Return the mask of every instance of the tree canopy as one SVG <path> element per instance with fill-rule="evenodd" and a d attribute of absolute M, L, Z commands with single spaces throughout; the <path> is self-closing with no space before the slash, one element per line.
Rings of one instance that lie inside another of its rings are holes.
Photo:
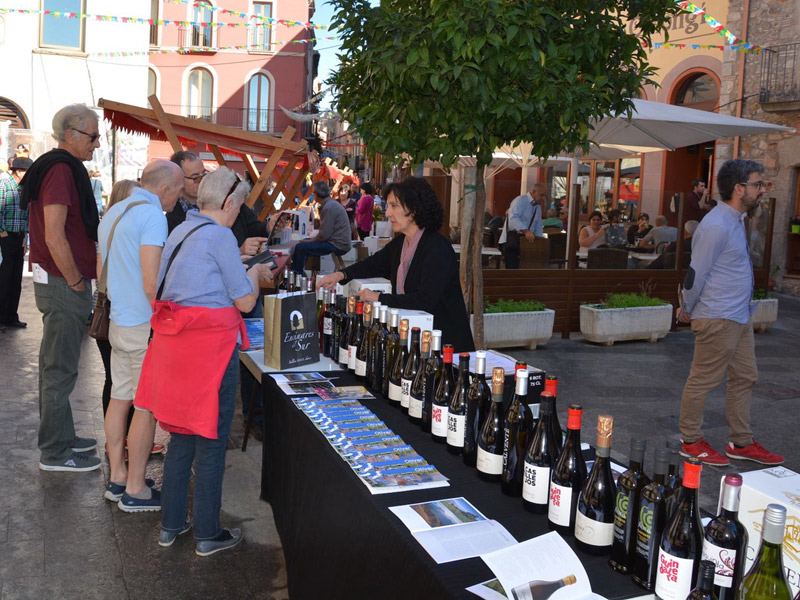
<path fill-rule="evenodd" d="M 331 0 L 336 10 L 333 23 L 342 36 L 341 65 L 330 81 L 337 87 L 339 112 L 355 126 L 370 150 L 390 157 L 406 153 L 419 162 L 429 158 L 450 166 L 462 155 L 476 156 L 480 165 L 490 163 L 493 149 L 511 141 L 533 142 L 536 154 L 543 157 L 586 145 L 590 118 L 625 112 L 651 73 L 644 46 L 654 33 L 663 32 L 670 16 L 679 11 L 674 0 L 383 0 L 377 7 L 364 0 Z M 636 21 L 633 35 L 626 31 L 627 22 Z"/>

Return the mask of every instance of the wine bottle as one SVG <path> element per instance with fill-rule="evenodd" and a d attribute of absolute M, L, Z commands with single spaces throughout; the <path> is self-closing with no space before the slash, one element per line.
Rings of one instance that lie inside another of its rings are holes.
<path fill-rule="evenodd" d="M 596 459 L 579 495 L 575 523 L 575 536 L 578 549 L 589 554 L 602 555 L 609 554 L 614 537 L 614 510 L 616 495 L 616 488 L 611 471 L 610 462 L 610 454 L 613 429 L 613 417 L 599 414 L 597 426 Z"/>
<path fill-rule="evenodd" d="M 554 581 L 533 581 L 516 587 L 512 589 L 512 595 L 515 600 L 546 600 L 562 587 L 575 584 L 577 580 L 575 575 L 570 575 L 562 579 Z"/>
<path fill-rule="evenodd" d="M 410 388 L 408 409 L 409 419 L 412 423 L 420 424 L 422 420 L 422 414 L 424 403 L 424 390 L 425 366 L 431 355 L 431 331 L 426 330 L 422 332 L 421 353 L 420 362 Z"/>
<path fill-rule="evenodd" d="M 552 394 L 554 407 L 551 422 L 551 434 L 556 444 L 559 454 L 563 447 L 563 443 L 564 435 L 560 425 L 557 410 L 558 382 L 558 376 L 550 375 L 545 377 L 545 392 L 548 392 Z"/>
<path fill-rule="evenodd" d="M 318 330 L 319 348 L 320 354 L 324 354 L 324 339 L 325 334 L 324 323 L 324 314 L 327 307 L 327 297 L 326 290 L 320 288 L 316 291 L 317 295 L 317 310 Z"/>
<path fill-rule="evenodd" d="M 411 331 L 411 341 L 410 350 L 402 372 L 401 381 L 401 409 L 404 414 L 408 414 L 411 386 L 419 368 L 421 353 L 420 347 L 421 331 L 419 327 L 413 327 Z"/>
<path fill-rule="evenodd" d="M 289 267 L 287 265 L 283 270 L 283 280 L 278 288 L 280 289 L 288 291 L 289 281 L 290 276 L 291 272 Z"/>
<path fill-rule="evenodd" d="M 422 428 L 423 432 L 430 433 L 432 428 L 431 423 L 432 419 L 433 401 L 436 389 L 442 370 L 441 345 L 441 330 L 433 330 L 431 333 L 431 351 L 430 356 L 423 366 L 424 370 L 422 420 Z"/>
<path fill-rule="evenodd" d="M 386 340 L 389 333 L 387 326 L 388 310 L 388 306 L 381 306 L 377 332 L 374 338 L 371 351 L 369 371 L 371 375 L 370 380 L 370 389 L 376 393 L 382 393 L 383 387 L 383 376 L 385 369 L 385 360 Z"/>
<path fill-rule="evenodd" d="M 361 335 L 354 349 L 355 358 L 354 363 L 354 370 L 357 381 L 366 381 L 367 361 L 369 353 L 369 333 L 372 323 L 373 308 L 371 303 L 367 302 L 362 305 L 362 314 Z M 358 304 L 357 306 L 357 315 L 358 313 Z"/>
<path fill-rule="evenodd" d="M 344 334 L 344 330 L 346 327 L 347 305 L 347 298 L 343 296 L 336 296 L 335 313 L 333 335 L 330 359 L 338 362 L 338 355 L 341 338 Z"/>
<path fill-rule="evenodd" d="M 452 345 L 445 345 L 443 351 L 443 358 L 442 371 L 435 391 L 432 409 L 431 428 L 432 440 L 438 443 L 445 443 L 447 438 L 449 405 L 456 387 L 456 383 L 452 365 L 454 349 Z"/>
<path fill-rule="evenodd" d="M 389 399 L 389 385 L 394 364 L 400 347 L 399 330 L 399 314 L 398 310 L 393 308 L 389 312 L 389 323 L 390 327 L 384 343 L 383 360 L 383 375 L 382 392 L 385 398 Z"/>
<path fill-rule="evenodd" d="M 684 476 L 677 506 L 667 522 L 660 542 L 655 587 L 655 595 L 664 600 L 682 600 L 687 597 L 696 578 L 697 566 L 702 554 L 703 529 L 700 519 L 698 493 L 702 463 L 698 458 L 690 457 L 684 461 Z"/>
<path fill-rule="evenodd" d="M 491 397 L 491 392 L 485 378 L 486 351 L 476 351 L 475 370 L 466 394 L 467 400 L 467 415 L 465 427 L 465 441 L 463 455 L 463 460 L 466 465 L 472 467 L 477 465 L 478 444 L 484 419 L 485 419 Z"/>
<path fill-rule="evenodd" d="M 504 441 L 503 426 L 504 422 L 503 411 L 503 395 L 505 379 L 505 373 L 503 367 L 494 367 L 492 375 L 492 391 L 491 400 L 478 440 L 478 444 L 476 465 L 479 477 L 488 481 L 498 481 L 502 472 L 503 445 Z"/>
<path fill-rule="evenodd" d="M 639 438 L 631 440 L 630 461 L 630 468 L 620 475 L 617 482 L 617 494 L 615 503 L 614 538 L 609 563 L 616 571 L 626 574 L 630 572 L 636 540 L 637 522 L 641 489 L 651 481 L 644 473 L 642 467 L 646 446 L 646 440 Z"/>
<path fill-rule="evenodd" d="M 528 395 L 528 372 L 526 363 L 518 361 L 515 367 L 515 392 L 504 416 L 503 471 L 501 477 L 501 490 L 504 494 L 514 497 L 521 497 L 524 477 L 524 463 L 528 440 L 532 432 L 532 418 L 527 399 Z"/>
<path fill-rule="evenodd" d="M 740 600 L 790 600 L 791 592 L 786 580 L 783 565 L 783 545 L 786 516 L 786 508 L 778 504 L 768 504 L 763 519 L 761 544 L 756 558 L 752 566 L 743 579 L 741 589 Z"/>
<path fill-rule="evenodd" d="M 563 535 L 573 535 L 576 515 L 578 496 L 587 475 L 585 461 L 582 455 L 580 437 L 582 410 L 582 406 L 578 404 L 571 404 L 568 409 L 567 435 L 563 449 L 551 474 L 550 491 L 548 507 L 548 519 L 551 529 L 558 531 Z"/>
<path fill-rule="evenodd" d="M 541 394 L 541 407 L 540 420 L 535 429 L 527 448 L 524 467 L 524 477 L 522 495 L 524 508 L 531 512 L 542 514 L 547 513 L 551 470 L 559 455 L 550 424 L 553 415 L 554 399 L 552 393 L 546 391 Z"/>
<path fill-rule="evenodd" d="M 713 590 L 714 584 L 714 562 L 707 560 L 701 560 L 699 564 L 696 585 L 691 591 L 686 600 L 719 600 Z"/>
<path fill-rule="evenodd" d="M 365 381 L 368 388 L 372 388 L 373 370 L 374 356 L 376 340 L 380 335 L 381 331 L 380 315 L 382 306 L 380 302 L 373 302 L 372 307 L 372 322 L 367 334 L 366 369 Z"/>
<path fill-rule="evenodd" d="M 325 296 L 325 308 L 322 315 L 323 322 L 322 333 L 322 354 L 326 357 L 331 357 L 332 353 L 332 349 L 334 325 L 334 320 L 336 296 L 334 290 L 326 291 L 323 289 Z"/>
<path fill-rule="evenodd" d="M 354 295 L 347 298 L 347 311 L 346 315 L 343 319 L 342 331 L 339 344 L 339 363 L 341 368 L 346 371 L 348 367 L 348 359 L 349 341 L 352 334 L 352 330 L 355 324 L 356 299 Z"/>
<path fill-rule="evenodd" d="M 667 484 L 673 491 L 670 502 L 668 505 L 668 517 L 676 505 L 682 485 L 682 480 L 680 475 L 680 471 L 681 455 L 680 457 L 681 441 L 672 439 L 666 441 L 666 447 L 669 452 L 669 466 L 667 478 Z"/>
<path fill-rule="evenodd" d="M 736 600 L 744 573 L 745 557 L 748 540 L 747 530 L 738 518 L 742 478 L 739 473 L 727 473 L 724 480 L 720 513 L 708 523 L 704 531 L 702 558 L 715 564 L 714 585 L 714 594 L 720 600 Z"/>
<path fill-rule="evenodd" d="M 356 301 L 355 316 L 351 330 L 351 335 L 348 344 L 348 359 L 347 370 L 351 373 L 355 373 L 358 346 L 359 347 L 363 338 L 364 328 L 364 302 Z"/>
<path fill-rule="evenodd" d="M 388 398 L 396 407 L 400 407 L 402 396 L 402 389 L 401 384 L 403 369 L 408 357 L 408 351 L 407 342 L 409 331 L 409 321 L 403 318 L 400 323 L 398 346 L 394 354 L 394 358 L 389 379 L 388 392 Z"/>
<path fill-rule="evenodd" d="M 470 359 L 470 353 L 460 353 L 459 360 L 458 380 L 448 410 L 448 424 L 446 444 L 447 450 L 452 454 L 461 455 L 464 449 L 467 406 L 467 400 L 466 396 L 470 381 L 469 365 Z"/>
<path fill-rule="evenodd" d="M 288 277 L 286 280 L 286 291 L 291 294 L 295 292 L 295 279 L 296 275 L 291 269 L 288 273 Z"/>
<path fill-rule="evenodd" d="M 632 574 L 633 581 L 648 591 L 653 591 L 658 563 L 659 544 L 667 521 L 667 512 L 668 500 L 673 494 L 672 489 L 666 485 L 666 480 L 669 461 L 669 451 L 665 448 L 657 448 L 655 452 L 655 460 L 653 480 L 643 488 L 640 496 L 639 513 L 637 524 L 637 537 L 633 559 Z"/>

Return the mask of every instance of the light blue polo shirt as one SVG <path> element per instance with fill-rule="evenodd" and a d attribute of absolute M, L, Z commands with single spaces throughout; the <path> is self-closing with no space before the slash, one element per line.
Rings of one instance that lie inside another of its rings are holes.
<path fill-rule="evenodd" d="M 108 271 L 107 292 L 111 302 L 111 319 L 117 326 L 130 327 L 149 322 L 152 314 L 152 308 L 144 292 L 142 270 L 140 258 L 140 247 L 145 245 L 163 247 L 168 235 L 167 222 L 157 195 L 141 188 L 136 188 L 128 198 L 112 206 L 104 215 L 98 228 L 98 245 L 104 265 L 108 261 Z M 133 207 L 123 216 L 115 230 L 109 258 L 106 254 L 109 234 L 115 222 L 130 203 L 146 200 L 147 204 Z"/>

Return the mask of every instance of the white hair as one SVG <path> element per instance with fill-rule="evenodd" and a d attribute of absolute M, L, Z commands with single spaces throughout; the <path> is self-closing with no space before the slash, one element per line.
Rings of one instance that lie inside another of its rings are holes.
<path fill-rule="evenodd" d="M 237 179 L 237 175 L 232 171 L 226 167 L 219 167 L 218 169 L 210 173 L 203 178 L 198 190 L 197 206 L 201 209 L 208 210 L 215 210 L 221 207 L 229 191 Z M 246 199 L 251 187 L 247 182 L 240 180 L 232 195 L 241 202 Z"/>
<path fill-rule="evenodd" d="M 690 235 L 694 235 L 695 232 L 699 224 L 699 222 L 695 220 L 689 220 L 684 223 L 684 232 Z"/>
<path fill-rule="evenodd" d="M 85 129 L 85 124 L 90 118 L 97 122 L 99 118 L 96 112 L 84 104 L 72 104 L 64 107 L 55 114 L 52 121 L 53 133 L 54 138 L 60 142 L 64 142 L 66 133 L 69 129 Z"/>

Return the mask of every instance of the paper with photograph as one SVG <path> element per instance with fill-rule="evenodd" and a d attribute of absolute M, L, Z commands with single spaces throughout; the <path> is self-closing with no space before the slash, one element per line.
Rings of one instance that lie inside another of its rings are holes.
<path fill-rule="evenodd" d="M 466 588 L 466 590 L 485 600 L 506 600 L 507 596 L 505 591 L 498 579 L 492 579 Z"/>

